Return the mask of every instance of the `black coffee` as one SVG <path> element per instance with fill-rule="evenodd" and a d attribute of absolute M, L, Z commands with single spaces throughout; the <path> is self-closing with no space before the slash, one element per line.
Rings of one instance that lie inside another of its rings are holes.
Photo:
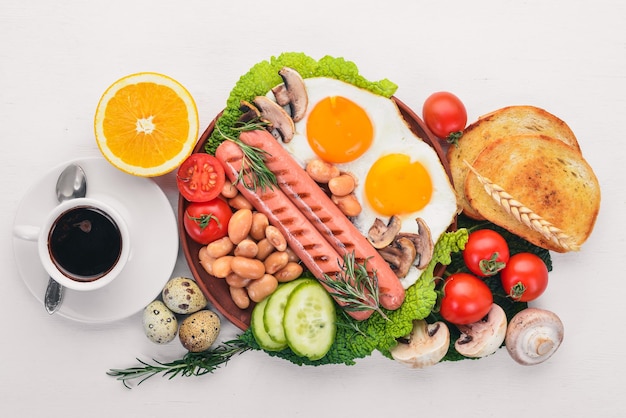
<path fill-rule="evenodd" d="M 49 250 L 53 261 L 62 272 L 69 278 L 80 281 L 93 281 L 108 273 L 115 265 L 120 257 L 122 246 L 122 238 L 118 227 L 114 220 L 100 209 L 88 206 L 81 206 L 71 209 L 60 215 L 49 234 Z"/>

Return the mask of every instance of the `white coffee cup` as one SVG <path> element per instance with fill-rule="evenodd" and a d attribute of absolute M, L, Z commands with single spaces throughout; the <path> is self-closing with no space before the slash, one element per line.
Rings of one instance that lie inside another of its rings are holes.
<path fill-rule="evenodd" d="M 127 224 L 117 210 L 102 201 L 89 198 L 77 198 L 62 202 L 51 211 L 41 226 L 29 225 L 15 225 L 13 234 L 19 238 L 37 242 L 39 259 L 47 273 L 62 286 L 74 290 L 85 291 L 98 289 L 112 282 L 122 271 L 130 255 L 130 238 Z"/>

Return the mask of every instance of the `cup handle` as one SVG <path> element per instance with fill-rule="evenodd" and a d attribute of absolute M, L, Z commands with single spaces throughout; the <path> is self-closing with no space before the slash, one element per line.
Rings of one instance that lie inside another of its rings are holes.
<path fill-rule="evenodd" d="M 14 236 L 21 239 L 32 241 L 37 241 L 39 236 L 40 231 L 40 227 L 33 226 L 29 225 L 15 225 L 13 231 Z"/>

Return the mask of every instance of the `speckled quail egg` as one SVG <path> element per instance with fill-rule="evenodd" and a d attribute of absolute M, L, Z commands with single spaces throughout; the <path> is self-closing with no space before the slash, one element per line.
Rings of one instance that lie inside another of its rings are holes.
<path fill-rule="evenodd" d="M 189 314 L 197 312 L 206 307 L 208 301 L 195 281 L 189 278 L 181 277 L 176 277 L 169 280 L 164 287 L 162 294 L 163 301 L 169 309 L 178 314 Z"/>
<path fill-rule="evenodd" d="M 156 300 L 149 304 L 144 310 L 142 319 L 145 335 L 153 342 L 159 344 L 164 344 L 170 342 L 176 337 L 178 329 L 178 320 L 174 314 L 162 301 Z"/>
<path fill-rule="evenodd" d="M 220 330 L 220 320 L 217 314 L 210 310 L 202 310 L 187 317 L 182 321 L 178 332 L 181 343 L 189 352 L 200 352 L 209 349 L 218 337 Z"/>

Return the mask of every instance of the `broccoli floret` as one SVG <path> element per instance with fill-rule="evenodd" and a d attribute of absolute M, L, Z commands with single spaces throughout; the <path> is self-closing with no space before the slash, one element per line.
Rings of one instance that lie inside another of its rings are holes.
<path fill-rule="evenodd" d="M 277 71 L 286 66 L 297 70 L 303 78 L 318 77 L 329 77 L 344 81 L 386 97 L 391 97 L 397 89 L 397 85 L 386 79 L 375 82 L 368 81 L 358 73 L 358 68 L 354 63 L 341 58 L 326 56 L 317 61 L 303 53 L 289 52 L 258 63 L 239 79 L 230 94 L 223 112 L 216 122 L 216 127 L 205 145 L 205 151 L 210 154 L 214 154 L 217 147 L 224 139 L 224 135 L 228 137 L 237 138 L 239 133 L 234 127 L 241 114 L 240 105 L 242 99 L 251 102 L 256 96 L 265 95 L 271 88 L 283 82 Z"/>

